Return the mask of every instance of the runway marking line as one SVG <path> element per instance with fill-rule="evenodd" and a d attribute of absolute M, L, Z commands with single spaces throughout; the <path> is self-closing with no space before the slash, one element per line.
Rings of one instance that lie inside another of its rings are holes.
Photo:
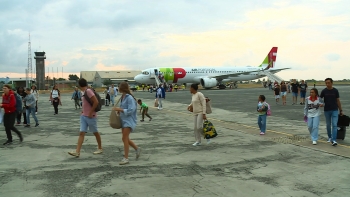
<path fill-rule="evenodd" d="M 213 120 L 219 122 L 221 122 L 227 124 L 236 124 L 247 128 L 251 128 L 258 129 L 257 127 L 252 126 L 239 123 L 230 122 L 217 119 L 213 118 L 208 118 L 206 119 Z M 288 137 L 294 136 L 294 135 L 282 132 L 272 130 L 268 130 L 266 131 L 270 132 L 283 135 L 290 136 Z M 190 114 L 178 111 L 171 110 L 165 109 L 167 111 L 175 112 L 175 113 L 187 115 L 192 115 Z M 343 147 L 345 148 L 349 148 L 350 150 L 350 146 L 346 145 L 339 144 L 337 146 Z M 329 142 L 327 142 L 323 140 L 321 140 L 317 141 L 323 143 L 327 144 Z M 152 108 L 156 109 L 158 108 L 154 107 Z M 334 153 L 329 153 L 332 154 Z M 326 150 L 325 152 L 327 152 Z"/>

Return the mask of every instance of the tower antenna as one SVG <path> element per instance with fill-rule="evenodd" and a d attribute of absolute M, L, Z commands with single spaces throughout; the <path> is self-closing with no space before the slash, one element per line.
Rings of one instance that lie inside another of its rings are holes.
<path fill-rule="evenodd" d="M 31 48 L 30 34 L 29 32 L 29 36 L 28 49 L 28 71 L 27 71 L 29 76 L 29 80 L 32 81 L 33 81 L 33 76 L 32 63 Z"/>

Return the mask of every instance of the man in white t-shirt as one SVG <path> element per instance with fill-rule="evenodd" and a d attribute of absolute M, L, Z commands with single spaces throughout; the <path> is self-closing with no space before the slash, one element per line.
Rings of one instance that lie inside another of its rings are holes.
<path fill-rule="evenodd" d="M 84 141 L 85 133 L 89 131 L 90 132 L 91 132 L 95 135 L 97 143 L 98 143 L 98 149 L 92 154 L 100 154 L 103 152 L 102 148 L 101 137 L 98 131 L 97 124 L 97 114 L 95 111 L 96 106 L 97 108 L 98 102 L 97 98 L 95 95 L 93 91 L 94 90 L 88 89 L 87 81 L 83 78 L 82 78 L 78 81 L 80 89 L 84 92 L 82 98 L 83 105 L 82 106 L 82 112 L 80 118 L 80 133 L 77 146 L 76 151 L 68 152 L 68 154 L 75 157 L 79 157 L 81 148 Z M 85 93 L 90 100 L 91 100 L 92 104 L 92 105 L 87 101 L 85 97 Z"/>
<path fill-rule="evenodd" d="M 113 83 L 109 89 L 110 99 L 113 107 L 115 102 L 115 98 L 117 95 L 118 91 L 116 87 L 115 88 Z"/>

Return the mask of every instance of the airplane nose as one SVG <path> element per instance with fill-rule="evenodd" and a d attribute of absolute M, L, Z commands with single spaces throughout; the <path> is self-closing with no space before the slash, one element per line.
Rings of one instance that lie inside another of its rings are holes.
<path fill-rule="evenodd" d="M 136 75 L 134 78 L 134 79 L 137 83 L 140 79 L 140 75 Z"/>

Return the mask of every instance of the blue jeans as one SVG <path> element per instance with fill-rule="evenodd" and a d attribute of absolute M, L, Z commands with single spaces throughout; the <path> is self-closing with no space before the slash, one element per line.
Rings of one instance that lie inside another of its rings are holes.
<path fill-rule="evenodd" d="M 115 99 L 115 95 L 110 95 L 110 101 L 112 104 L 113 105 L 114 105 Z"/>
<path fill-rule="evenodd" d="M 330 138 L 333 140 L 331 141 L 336 141 L 337 137 L 337 132 L 338 114 L 339 114 L 338 110 L 333 110 L 335 111 L 324 111 L 325 119 L 326 117 L 327 130 L 328 138 Z"/>
<path fill-rule="evenodd" d="M 37 124 L 38 124 L 38 120 L 35 114 L 36 108 L 34 107 L 35 108 L 30 108 L 26 109 L 26 116 L 27 124 L 30 125 L 30 115 L 31 113 L 36 123 Z"/>
<path fill-rule="evenodd" d="M 266 131 L 266 121 L 267 115 L 259 115 L 258 118 L 258 124 L 261 132 L 265 133 Z"/>
<path fill-rule="evenodd" d="M 318 116 L 314 117 L 308 117 L 308 123 L 307 121 L 308 127 L 308 129 L 311 136 L 311 140 L 313 141 L 317 141 L 318 139 L 319 126 L 320 118 L 321 117 Z"/>

